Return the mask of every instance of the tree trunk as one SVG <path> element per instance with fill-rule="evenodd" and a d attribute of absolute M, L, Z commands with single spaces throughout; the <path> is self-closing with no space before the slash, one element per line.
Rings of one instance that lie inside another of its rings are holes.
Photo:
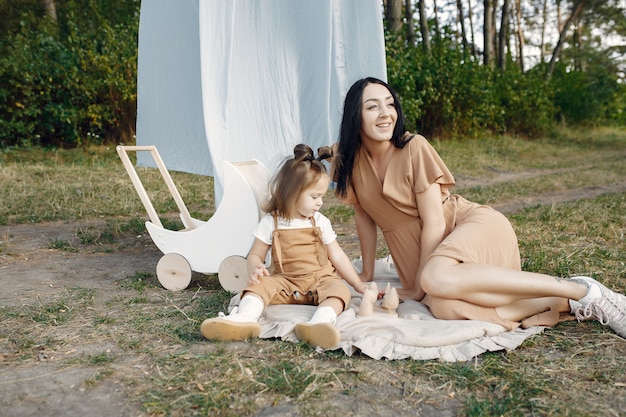
<path fill-rule="evenodd" d="M 405 8 L 406 30 L 406 35 L 408 44 L 412 46 L 416 44 L 416 39 L 413 21 L 413 9 L 411 4 L 411 0 L 405 0 Z"/>
<path fill-rule="evenodd" d="M 522 72 L 524 72 L 524 53 L 525 41 L 522 26 L 522 19 L 521 0 L 516 0 L 516 32 L 518 52 L 518 64 Z"/>
<path fill-rule="evenodd" d="M 497 60 L 498 42 L 498 38 L 497 23 L 496 25 L 497 20 L 498 0 L 492 0 L 492 15 L 491 20 L 492 24 L 491 28 L 490 37 L 492 44 L 492 63 L 491 65 L 493 68 Z"/>
<path fill-rule="evenodd" d="M 494 4 L 493 0 L 484 0 L 484 29 L 483 33 L 484 41 L 484 50 L 483 54 L 484 64 L 489 66 L 493 66 L 494 60 L 494 56 L 493 33 L 494 29 L 493 12 Z"/>
<path fill-rule="evenodd" d="M 399 31 L 402 27 L 402 0 L 387 0 L 386 16 L 387 20 L 387 27 L 390 32 L 395 32 Z"/>
<path fill-rule="evenodd" d="M 540 56 L 540 63 L 544 64 L 545 60 L 545 51 L 546 47 L 545 42 L 545 37 L 547 22 L 547 0 L 543 0 L 542 21 L 541 35 Z"/>
<path fill-rule="evenodd" d="M 580 52 L 581 44 L 581 40 L 582 25 L 583 24 L 579 23 L 574 26 L 572 44 L 573 49 L 577 50 L 578 52 L 574 54 L 574 68 L 579 71 L 583 71 L 583 60 L 581 60 Z"/>
<path fill-rule="evenodd" d="M 476 46 L 475 35 L 474 27 L 473 22 L 473 11 L 472 0 L 468 0 L 468 15 L 470 26 L 471 49 L 471 53 L 474 59 L 476 60 L 478 59 Z"/>
<path fill-rule="evenodd" d="M 457 0 L 456 3 L 457 3 L 458 17 L 460 25 L 461 31 L 461 40 L 463 47 L 463 53 L 466 54 L 468 53 L 468 49 L 466 32 L 465 27 L 465 16 L 463 10 L 462 0 Z"/>
<path fill-rule="evenodd" d="M 420 31 L 421 33 L 423 46 L 426 52 L 428 52 L 431 50 L 430 41 L 430 36 L 427 17 L 425 9 L 425 0 L 418 0 L 418 5 L 420 24 Z"/>
<path fill-rule="evenodd" d="M 42 0 L 42 4 L 47 16 L 56 22 L 57 20 L 56 6 L 54 0 Z"/>
<path fill-rule="evenodd" d="M 438 18 L 438 12 L 437 1 L 435 0 L 433 0 L 434 13 L 435 25 L 435 39 L 438 39 L 440 35 L 440 30 Z"/>
<path fill-rule="evenodd" d="M 506 68 L 506 49 L 509 32 L 509 0 L 504 0 L 503 2 L 500 28 L 498 44 L 498 68 L 503 72 Z"/>
<path fill-rule="evenodd" d="M 580 15 L 587 0 L 580 0 L 573 5 L 572 13 L 563 25 L 561 32 L 560 30 L 559 38 L 558 42 L 552 53 L 552 56 L 550 61 L 547 76 L 549 79 L 553 74 L 556 62 L 565 42 L 567 32 L 570 27 L 573 23 Z"/>

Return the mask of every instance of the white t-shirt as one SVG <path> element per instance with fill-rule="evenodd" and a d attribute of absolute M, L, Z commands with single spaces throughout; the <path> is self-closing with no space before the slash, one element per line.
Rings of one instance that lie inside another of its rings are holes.
<path fill-rule="evenodd" d="M 270 214 L 266 214 L 260 221 L 253 233 L 254 236 L 266 244 L 271 245 L 272 243 L 272 234 L 274 230 L 274 217 Z M 321 229 L 322 235 L 322 239 L 325 244 L 329 244 L 333 242 L 337 236 L 333 229 L 330 221 L 327 217 L 317 211 L 314 215 L 315 225 Z M 278 229 L 289 229 L 310 228 L 314 226 L 310 220 L 294 219 L 289 220 L 279 217 L 278 220 Z"/>

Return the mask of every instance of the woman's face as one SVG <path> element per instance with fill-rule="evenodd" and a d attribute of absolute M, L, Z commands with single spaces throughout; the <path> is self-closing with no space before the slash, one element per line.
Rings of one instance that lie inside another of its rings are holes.
<path fill-rule="evenodd" d="M 361 107 L 361 136 L 362 140 L 384 141 L 388 141 L 392 138 L 398 114 L 395 107 L 394 100 L 389 90 L 384 86 L 379 84 L 371 83 L 366 86 L 363 92 Z"/>

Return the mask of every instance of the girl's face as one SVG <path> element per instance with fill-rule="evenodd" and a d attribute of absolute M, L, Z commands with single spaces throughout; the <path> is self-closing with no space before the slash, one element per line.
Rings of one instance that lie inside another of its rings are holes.
<path fill-rule="evenodd" d="M 385 86 L 375 83 L 371 83 L 366 86 L 363 92 L 361 112 L 361 130 L 360 132 L 362 140 L 383 141 L 389 141 L 392 137 L 398 115 L 395 107 L 394 100 L 390 92 Z"/>
<path fill-rule="evenodd" d="M 303 190 L 296 201 L 295 208 L 297 218 L 305 220 L 310 218 L 320 209 L 323 204 L 323 197 L 327 191 L 330 179 L 328 175 L 322 175 L 318 181 L 314 183 L 309 187 Z"/>

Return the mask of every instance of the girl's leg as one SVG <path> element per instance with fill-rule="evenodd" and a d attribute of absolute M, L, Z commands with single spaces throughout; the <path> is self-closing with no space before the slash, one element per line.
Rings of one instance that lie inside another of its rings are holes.
<path fill-rule="evenodd" d="M 557 297 L 566 299 L 579 300 L 587 294 L 588 288 L 585 284 L 570 280 L 560 279 L 547 275 L 482 264 L 462 263 L 450 258 L 441 256 L 436 256 L 429 259 L 423 270 L 420 280 L 421 287 L 428 294 L 435 297 L 463 300 L 478 305 L 488 307 L 498 307 L 511 304 L 519 300 L 546 297 Z"/>
<path fill-rule="evenodd" d="M 320 304 L 311 319 L 307 322 L 297 324 L 295 328 L 296 335 L 300 340 L 304 341 L 313 346 L 319 346 L 323 348 L 332 348 L 338 346 L 340 339 L 340 334 L 338 330 L 334 325 L 336 318 L 344 309 L 344 303 L 340 298 L 334 297 L 329 297 Z"/>
<path fill-rule="evenodd" d="M 253 337 L 258 337 L 260 333 L 260 327 L 258 320 L 264 309 L 264 303 L 260 296 L 246 291 L 242 297 L 237 310 L 227 316 L 205 319 L 201 325 L 201 332 L 204 337 L 210 340 L 232 341 L 233 340 L 244 340 Z"/>
<path fill-rule="evenodd" d="M 332 309 L 335 314 L 335 319 L 344 309 L 344 305 L 343 301 L 339 298 L 335 297 L 330 297 L 328 298 L 318 305 L 318 312 L 321 308 L 326 307 L 328 307 Z"/>

